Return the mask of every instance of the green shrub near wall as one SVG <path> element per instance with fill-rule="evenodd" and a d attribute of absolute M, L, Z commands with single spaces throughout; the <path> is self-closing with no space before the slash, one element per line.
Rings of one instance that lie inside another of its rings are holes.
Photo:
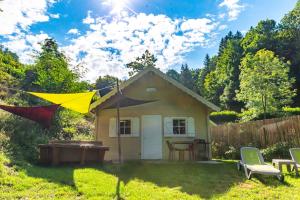
<path fill-rule="evenodd" d="M 295 107 L 293 108 L 289 107 L 285 107 L 282 109 L 285 116 L 300 115 L 300 107 Z"/>
<path fill-rule="evenodd" d="M 249 121 L 262 120 L 264 119 L 264 114 L 262 113 L 256 114 L 251 111 L 247 110 L 241 113 L 238 113 L 234 111 L 225 110 L 225 111 L 216 112 L 212 112 L 210 115 L 210 121 L 211 119 L 214 123 L 219 124 L 241 122 Z M 292 107 L 283 107 L 281 111 L 274 112 L 270 113 L 266 113 L 266 119 L 268 119 L 284 117 L 296 115 L 300 115 L 300 107 L 290 108 Z"/>
<path fill-rule="evenodd" d="M 237 122 L 239 119 L 238 113 L 234 111 L 230 111 L 226 110 L 224 111 L 216 112 L 212 112 L 210 115 L 210 119 L 214 122 L 218 124 L 221 124 L 231 122 Z"/>
<path fill-rule="evenodd" d="M 277 143 L 270 146 L 262 150 L 262 152 L 263 156 L 266 161 L 272 161 L 272 159 L 291 159 L 291 157 L 289 151 L 290 148 L 294 147 L 293 145 L 285 142 L 281 143 Z"/>

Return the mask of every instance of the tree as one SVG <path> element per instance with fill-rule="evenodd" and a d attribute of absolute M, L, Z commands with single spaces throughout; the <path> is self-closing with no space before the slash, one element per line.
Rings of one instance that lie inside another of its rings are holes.
<path fill-rule="evenodd" d="M 298 1 L 294 9 L 284 16 L 279 25 L 279 31 L 277 39 L 279 45 L 278 46 L 277 54 L 289 61 L 291 62 L 290 75 L 290 77 L 295 77 L 296 81 L 293 88 L 297 89 L 298 93 L 294 100 L 295 100 L 295 106 L 300 106 L 300 50 L 300 1 Z"/>
<path fill-rule="evenodd" d="M 211 70 L 211 59 L 208 54 L 206 54 L 203 64 L 204 65 L 203 68 L 200 69 L 197 81 L 197 87 L 199 91 L 200 95 L 205 96 L 205 89 L 204 85 L 205 79 L 207 75 Z"/>
<path fill-rule="evenodd" d="M 27 69 L 25 73 L 25 77 L 23 81 L 23 89 L 31 91 L 36 91 L 55 92 L 59 93 L 68 92 L 76 92 L 88 89 L 88 83 L 79 81 L 80 75 L 76 72 L 71 70 L 69 67 L 68 61 L 64 54 L 58 50 L 57 43 L 52 39 L 46 39 L 42 44 L 42 52 L 38 53 L 37 58 L 34 65 Z"/>
<path fill-rule="evenodd" d="M 243 50 L 240 44 L 242 38 L 242 34 L 237 31 L 234 35 L 230 31 L 222 40 L 220 46 L 218 55 L 213 61 L 208 59 L 207 57 L 204 64 L 208 63 L 212 67 L 205 69 L 200 73 L 202 77 L 199 81 L 205 77 L 203 83 L 204 89 L 200 90 L 205 97 L 214 103 L 226 109 L 231 109 L 239 111 L 241 108 L 241 103 L 236 101 L 236 92 L 239 88 L 239 69 L 240 61 L 243 55 Z M 201 87 L 201 83 L 197 85 Z"/>
<path fill-rule="evenodd" d="M 267 19 L 268 20 L 263 20 L 259 22 L 255 28 L 251 27 L 249 31 L 246 34 L 241 43 L 241 45 L 246 53 L 255 53 L 259 50 L 264 48 L 268 50 L 275 51 L 277 47 L 277 43 L 276 39 L 278 28 L 276 24 L 276 21 Z"/>
<path fill-rule="evenodd" d="M 131 76 L 135 74 L 135 73 L 140 71 L 148 67 L 155 67 L 155 63 L 157 60 L 153 54 L 151 54 L 147 49 L 144 54 L 140 57 L 137 57 L 136 60 L 127 64 L 126 63 L 126 68 L 128 68 L 132 70 L 129 72 L 129 76 Z"/>
<path fill-rule="evenodd" d="M 228 41 L 226 47 L 223 52 L 219 59 L 218 65 L 222 68 L 223 68 L 223 72 L 225 75 L 224 80 L 224 84 L 225 86 L 222 94 L 220 98 L 220 100 L 222 107 L 228 110 L 234 110 L 239 111 L 241 107 L 241 103 L 236 100 L 236 92 L 239 88 L 240 83 L 239 80 L 239 76 L 240 72 L 239 67 L 243 54 L 243 50 L 241 46 L 240 45 L 240 39 L 233 39 Z"/>
<path fill-rule="evenodd" d="M 192 71 L 189 68 L 187 64 L 182 64 L 181 69 L 180 78 L 180 82 L 186 87 L 192 90 L 194 90 L 195 83 L 193 77 Z"/>
<path fill-rule="evenodd" d="M 292 98 L 295 94 L 295 92 L 291 86 L 295 79 L 290 79 L 288 75 L 289 71 L 289 64 L 284 62 L 275 55 L 274 52 L 267 50 L 263 49 L 259 51 L 254 55 L 250 54 L 246 55 L 241 64 L 240 85 L 240 90 L 237 96 L 238 100 L 245 102 L 246 108 L 252 110 L 256 113 L 263 113 L 265 118 L 267 112 L 275 111 L 279 109 L 283 106 L 287 105 L 292 102 Z"/>
<path fill-rule="evenodd" d="M 177 81 L 180 81 L 180 75 L 177 71 L 173 69 L 169 69 L 166 74 L 170 77 Z"/>
<path fill-rule="evenodd" d="M 222 81 L 220 81 L 220 78 L 217 70 L 214 70 L 207 74 L 207 75 L 205 78 L 204 84 L 205 92 L 205 98 L 206 98 L 213 103 L 217 105 L 220 105 L 220 96 L 222 95 L 224 88 Z"/>
<path fill-rule="evenodd" d="M 100 89 L 99 93 L 100 93 L 101 96 L 103 96 L 108 93 L 112 90 L 114 85 L 115 85 L 117 80 L 118 80 L 118 78 L 113 76 L 107 75 L 106 75 L 102 77 L 100 75 L 96 81 L 95 86 L 96 89 Z M 110 87 L 111 86 L 113 87 Z"/>

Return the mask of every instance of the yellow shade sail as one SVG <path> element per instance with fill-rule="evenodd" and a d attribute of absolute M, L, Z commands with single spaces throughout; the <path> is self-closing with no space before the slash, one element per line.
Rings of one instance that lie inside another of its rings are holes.
<path fill-rule="evenodd" d="M 92 91 L 94 92 L 77 93 L 61 94 L 45 93 L 27 92 L 35 96 L 39 97 L 48 101 L 56 104 L 60 104 L 60 106 L 64 107 L 77 112 L 82 113 L 84 114 L 89 112 L 90 104 L 93 96 L 95 95 L 96 91 Z"/>

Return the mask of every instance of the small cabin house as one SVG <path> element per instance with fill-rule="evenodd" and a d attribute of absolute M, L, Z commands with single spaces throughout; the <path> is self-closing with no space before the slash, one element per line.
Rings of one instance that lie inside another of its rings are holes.
<path fill-rule="evenodd" d="M 208 151 L 207 156 L 209 160 L 211 156 L 210 148 L 209 117 L 210 112 L 219 110 L 219 108 L 199 95 L 168 76 L 156 68 L 148 67 L 120 85 L 121 94 L 127 97 L 145 102 L 145 103 L 133 106 L 121 107 L 119 111 L 120 121 L 120 134 L 121 154 L 123 160 L 152 159 L 169 159 L 169 149 L 166 141 L 192 141 L 195 139 L 200 139 L 207 142 L 208 146 Z M 96 113 L 95 127 L 96 141 L 102 141 L 104 145 L 109 147 L 109 151 L 105 154 L 105 160 L 118 160 L 117 109 L 112 105 L 116 104 L 117 98 L 115 98 L 118 93 L 116 88 L 91 105 L 91 109 Z"/>

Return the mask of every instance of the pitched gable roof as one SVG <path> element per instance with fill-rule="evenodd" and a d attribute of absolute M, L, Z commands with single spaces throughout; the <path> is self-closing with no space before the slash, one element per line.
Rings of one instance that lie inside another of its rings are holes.
<path fill-rule="evenodd" d="M 149 67 L 145 69 L 121 84 L 119 88 L 122 90 L 133 83 L 134 82 L 142 77 L 149 72 L 153 72 L 160 77 L 173 85 L 187 94 L 191 96 L 214 111 L 219 111 L 220 109 L 219 107 L 208 101 L 201 96 L 196 93 L 170 77 L 165 74 L 158 69 L 153 67 Z M 112 91 L 102 97 L 98 100 L 91 104 L 90 108 L 92 110 L 96 108 L 103 103 L 107 101 L 113 96 L 117 93 L 117 88 L 114 88 Z"/>

